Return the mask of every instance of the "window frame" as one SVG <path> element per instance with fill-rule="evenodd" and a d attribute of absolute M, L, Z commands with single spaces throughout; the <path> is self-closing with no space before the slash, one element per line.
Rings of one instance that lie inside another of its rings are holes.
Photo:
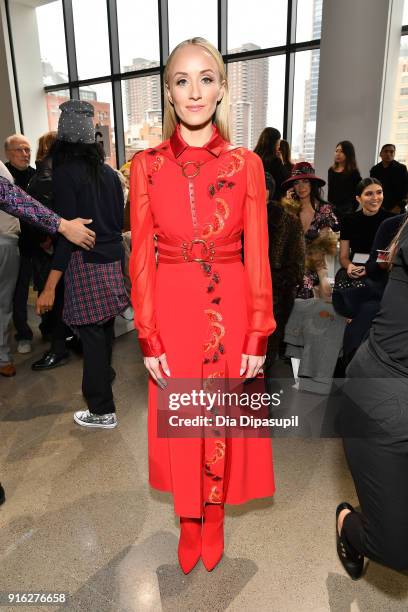
<path fill-rule="evenodd" d="M 160 62 L 159 66 L 130 72 L 121 72 L 117 10 L 117 0 L 106 0 L 108 25 L 110 64 L 110 73 L 96 78 L 78 79 L 72 0 L 62 0 L 68 72 L 68 82 L 64 84 L 64 89 L 69 89 L 71 98 L 79 100 L 79 91 L 81 87 L 104 83 L 112 83 L 113 109 L 117 168 L 121 167 L 125 161 L 125 144 L 122 91 L 122 81 L 152 75 L 160 75 L 161 89 L 161 101 L 163 110 L 163 77 L 164 69 L 169 53 L 169 31 L 168 0 L 156 0 L 158 5 Z M 320 38 L 296 43 L 297 5 L 299 0 L 287 0 L 286 44 L 279 46 L 231 54 L 227 53 L 228 15 L 228 0 L 218 0 L 218 47 L 226 64 L 238 61 L 265 58 L 277 55 L 285 55 L 285 67 L 283 131 L 282 137 L 292 142 L 292 126 L 295 68 L 295 57 L 297 52 L 320 49 Z M 61 90 L 61 85 L 44 86 L 45 93 Z M 403 27 L 403 33 L 408 34 L 408 25 Z M 10 37 L 12 38 L 12 32 L 9 24 Z M 6 10 L 8 4 L 10 0 L 6 0 Z"/>

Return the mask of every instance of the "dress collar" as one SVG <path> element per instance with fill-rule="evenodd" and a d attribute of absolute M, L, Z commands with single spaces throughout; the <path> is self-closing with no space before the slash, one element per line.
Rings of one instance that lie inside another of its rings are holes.
<path fill-rule="evenodd" d="M 209 141 L 202 147 L 190 147 L 194 149 L 200 148 L 205 149 L 215 156 L 218 157 L 223 149 L 225 148 L 226 142 L 219 133 L 215 125 L 213 123 L 213 133 Z M 180 133 L 180 127 L 178 124 L 170 139 L 170 145 L 174 155 L 177 159 L 190 145 L 185 142 Z"/>

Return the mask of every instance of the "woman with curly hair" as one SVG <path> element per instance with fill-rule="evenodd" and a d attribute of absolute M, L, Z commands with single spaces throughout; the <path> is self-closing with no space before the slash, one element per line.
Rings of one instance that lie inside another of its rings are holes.
<path fill-rule="evenodd" d="M 325 299 L 330 298 L 331 290 L 327 277 L 326 255 L 335 255 L 338 237 L 334 234 L 339 230 L 339 225 L 331 205 L 323 200 L 321 193 L 321 187 L 325 185 L 325 181 L 315 175 L 314 168 L 307 162 L 300 162 L 294 166 L 291 177 L 283 183 L 283 187 L 289 190 L 289 197 L 282 201 L 284 207 L 298 215 L 302 223 L 306 244 L 306 256 L 305 273 L 302 286 L 299 288 L 297 298 L 308 299 L 316 296 Z"/>

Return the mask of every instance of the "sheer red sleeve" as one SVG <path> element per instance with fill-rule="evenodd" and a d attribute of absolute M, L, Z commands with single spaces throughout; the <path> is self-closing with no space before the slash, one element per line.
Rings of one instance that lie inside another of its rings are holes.
<path fill-rule="evenodd" d="M 248 321 L 248 327 L 242 352 L 245 354 L 261 356 L 266 354 L 268 336 L 272 334 L 276 327 L 276 323 L 273 314 L 272 287 L 268 250 L 268 232 L 266 194 L 264 170 L 260 159 L 255 153 L 249 153 L 247 164 L 247 194 L 244 206 L 244 257 L 245 279 Z"/>
<path fill-rule="evenodd" d="M 139 333 L 139 342 L 144 356 L 158 356 L 165 352 L 157 327 L 154 303 L 156 268 L 153 219 L 149 199 L 144 155 L 136 155 L 132 161 L 130 177 L 131 225 L 131 238 L 132 246 L 129 269 L 132 284 L 131 293 L 131 299 L 134 310 L 134 316 L 135 326 Z"/>

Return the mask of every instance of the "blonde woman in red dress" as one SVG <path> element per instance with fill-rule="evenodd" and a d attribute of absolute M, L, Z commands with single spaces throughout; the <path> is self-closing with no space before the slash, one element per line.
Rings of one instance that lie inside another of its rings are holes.
<path fill-rule="evenodd" d="M 210 572 L 223 556 L 224 503 L 241 504 L 249 500 L 274 495 L 274 485 L 271 442 L 268 438 L 164 438 L 157 434 L 157 401 L 166 377 L 178 379 L 253 378 L 263 371 L 268 336 L 275 330 L 272 305 L 272 289 L 269 265 L 265 179 L 261 159 L 252 152 L 229 144 L 229 100 L 226 70 L 220 53 L 204 39 L 196 38 L 180 43 L 171 53 L 165 71 L 164 142 L 135 156 L 132 163 L 130 185 L 131 197 L 132 252 L 130 265 L 135 323 L 149 378 L 148 432 L 149 450 L 149 480 L 152 488 L 173 493 L 175 513 L 180 517 L 179 563 L 186 574 L 201 560 Z M 241 254 L 242 233 L 245 258 L 243 265 Z M 157 240 L 158 264 L 156 260 L 154 236 Z"/>

